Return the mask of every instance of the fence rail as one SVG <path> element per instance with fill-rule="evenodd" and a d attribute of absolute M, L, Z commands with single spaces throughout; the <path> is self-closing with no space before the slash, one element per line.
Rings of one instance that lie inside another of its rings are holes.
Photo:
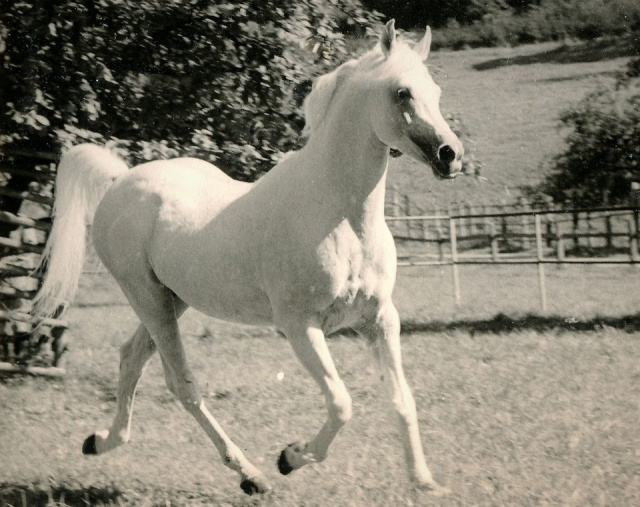
<path fill-rule="evenodd" d="M 640 253 L 638 248 L 640 233 L 640 209 L 634 205 L 596 208 L 534 209 L 495 213 L 453 214 L 422 214 L 411 216 L 391 216 L 386 219 L 399 246 L 398 266 L 451 266 L 455 303 L 460 304 L 461 300 L 459 267 L 465 265 L 536 265 L 538 269 L 538 281 L 541 305 L 544 312 L 548 308 L 546 295 L 545 266 L 572 264 L 640 265 Z M 553 220 L 558 215 L 568 216 L 567 220 Z M 430 250 L 437 244 L 437 253 Z M 594 240 L 601 240 L 601 244 L 596 244 Z M 404 225 L 403 231 L 397 224 Z M 411 224 L 419 224 L 419 229 Z"/>

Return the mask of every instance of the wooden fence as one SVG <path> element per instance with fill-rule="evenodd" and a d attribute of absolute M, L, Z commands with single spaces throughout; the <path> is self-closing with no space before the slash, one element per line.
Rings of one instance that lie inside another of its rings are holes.
<path fill-rule="evenodd" d="M 545 264 L 639 264 L 638 240 L 640 231 L 640 212 L 638 206 L 622 206 L 583 209 L 533 209 L 518 211 L 493 213 L 416 215 L 412 216 L 388 216 L 387 221 L 398 245 L 398 267 L 417 266 L 451 265 L 455 302 L 459 305 L 461 298 L 459 276 L 459 265 L 524 265 L 528 264 L 537 265 L 541 308 L 547 310 L 545 279 Z"/>
<path fill-rule="evenodd" d="M 63 334 L 69 323 L 60 318 L 62 309 L 52 318 L 37 319 L 31 315 L 32 301 L 44 274 L 35 270 L 39 263 L 46 239 L 51 228 L 50 209 L 53 202 L 53 191 L 56 155 L 29 150 L 5 149 L 0 154 L 0 372 L 22 372 L 57 376 L 64 373 L 60 361 L 67 347 Z"/>

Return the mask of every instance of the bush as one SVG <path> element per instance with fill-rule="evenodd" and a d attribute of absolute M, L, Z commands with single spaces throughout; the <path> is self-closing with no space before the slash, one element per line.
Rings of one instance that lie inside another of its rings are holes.
<path fill-rule="evenodd" d="M 625 203 L 629 201 L 631 182 L 640 182 L 640 89 L 640 57 L 630 62 L 627 70 L 619 75 L 614 85 L 600 88 L 566 111 L 561 118 L 562 124 L 572 130 L 567 139 L 567 149 L 554 159 L 552 170 L 539 189 L 552 197 L 556 202 L 573 201 L 575 205 L 590 206 Z"/>
<path fill-rule="evenodd" d="M 377 18 L 366 13 L 357 0 L 302 0 L 296 3 L 283 0 L 232 0 L 222 3 L 199 0 L 142 0 L 138 3 L 119 0 L 63 0 L 51 3 L 34 0 L 10 0 L 0 13 L 0 112 L 0 144 L 17 143 L 32 149 L 58 151 L 62 146 L 84 140 L 111 140 L 130 150 L 130 163 L 176 155 L 196 155 L 214 162 L 230 174 L 249 181 L 269 169 L 281 154 L 298 147 L 302 123 L 298 96 L 304 82 L 347 58 L 344 31 L 364 36 Z"/>
<path fill-rule="evenodd" d="M 634 0 L 542 0 L 538 2 L 528 2 L 525 8 L 518 8 L 510 1 L 506 6 L 501 3 L 487 3 L 487 10 L 480 16 L 470 17 L 464 22 L 461 17 L 449 19 L 448 23 L 435 33 L 434 47 L 457 49 L 468 47 L 514 45 L 518 44 L 562 40 L 566 38 L 588 40 L 603 36 L 617 36 L 640 31 L 640 4 Z"/>

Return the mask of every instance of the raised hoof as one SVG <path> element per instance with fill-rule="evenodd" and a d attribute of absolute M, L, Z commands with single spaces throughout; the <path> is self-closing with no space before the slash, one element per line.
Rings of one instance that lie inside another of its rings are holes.
<path fill-rule="evenodd" d="M 248 495 L 263 494 L 269 492 L 271 488 L 264 478 L 257 478 L 245 479 L 241 482 L 240 486 L 244 493 Z"/>
<path fill-rule="evenodd" d="M 82 451 L 84 455 L 95 455 L 97 454 L 96 443 L 96 438 L 95 434 L 92 434 L 85 440 L 83 444 Z"/>
<path fill-rule="evenodd" d="M 294 469 L 295 468 L 291 467 L 287 460 L 285 452 L 286 450 L 287 449 L 283 450 L 278 460 L 278 468 L 281 474 L 283 475 L 287 475 L 293 471 Z"/>

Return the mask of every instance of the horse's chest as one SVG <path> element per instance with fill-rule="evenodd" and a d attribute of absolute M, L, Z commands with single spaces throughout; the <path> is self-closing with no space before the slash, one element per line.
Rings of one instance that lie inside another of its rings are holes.
<path fill-rule="evenodd" d="M 349 247 L 337 248 L 328 271 L 331 282 L 329 303 L 323 312 L 323 328 L 328 332 L 345 327 L 356 327 L 375 318 L 380 308 L 381 304 L 391 292 L 394 278 L 383 248 L 379 247 L 370 250 L 359 243 Z"/>
<path fill-rule="evenodd" d="M 375 319 L 380 309 L 382 299 L 376 291 L 369 291 L 363 288 L 357 289 L 353 287 L 336 297 L 323 313 L 322 318 L 322 327 L 326 334 L 347 327 L 357 328 Z"/>

